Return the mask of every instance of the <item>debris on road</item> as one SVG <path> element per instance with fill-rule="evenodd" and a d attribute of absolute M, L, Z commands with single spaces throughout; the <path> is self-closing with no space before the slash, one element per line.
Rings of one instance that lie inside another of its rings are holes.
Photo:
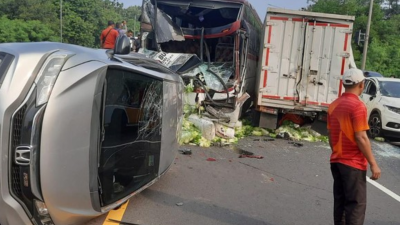
<path fill-rule="evenodd" d="M 183 206 L 183 203 L 181 202 L 176 203 L 177 206 Z"/>
<path fill-rule="evenodd" d="M 262 140 L 266 142 L 273 141 L 277 138 L 293 141 L 323 142 L 328 144 L 328 137 L 324 136 L 313 130 L 308 126 L 300 126 L 290 121 L 285 121 L 277 130 L 269 130 L 258 127 L 252 127 L 249 121 L 239 121 L 234 128 L 230 127 L 229 124 L 204 116 L 200 116 L 196 114 L 190 114 L 189 116 L 183 119 L 182 126 L 182 130 L 180 140 L 180 144 L 194 144 L 203 147 L 209 147 L 212 145 L 221 147 L 229 145 L 233 145 L 238 143 L 239 139 L 250 136 L 267 137 L 263 139 L 259 138 L 254 139 L 254 141 L 260 141 Z M 298 144 L 293 144 L 297 147 L 301 147 L 304 146 L 300 143 Z"/>
<path fill-rule="evenodd" d="M 206 159 L 208 160 L 206 161 L 216 161 L 216 159 L 211 157 Z"/>
<path fill-rule="evenodd" d="M 288 144 L 291 144 L 296 147 L 301 147 L 304 145 L 302 143 L 290 141 L 289 140 Z"/>
<path fill-rule="evenodd" d="M 265 157 L 258 155 L 250 155 L 242 154 L 238 156 L 240 157 L 238 158 L 253 158 L 258 159 L 262 159 Z"/>
<path fill-rule="evenodd" d="M 192 153 L 191 149 L 179 149 L 178 152 L 184 155 L 191 155 Z"/>
<path fill-rule="evenodd" d="M 375 137 L 374 140 L 381 142 L 385 142 L 385 139 L 382 137 Z"/>

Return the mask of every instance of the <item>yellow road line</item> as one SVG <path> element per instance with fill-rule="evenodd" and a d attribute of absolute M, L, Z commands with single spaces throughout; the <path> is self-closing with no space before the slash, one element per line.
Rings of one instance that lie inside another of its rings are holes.
<path fill-rule="evenodd" d="M 129 199 L 127 202 L 120 206 L 122 207 L 118 208 L 120 209 L 114 210 L 109 211 L 109 212 L 103 224 L 104 225 L 116 225 L 120 223 L 118 223 L 109 221 L 109 219 L 118 220 L 116 221 L 121 221 L 124 214 L 126 210 L 129 203 Z"/>

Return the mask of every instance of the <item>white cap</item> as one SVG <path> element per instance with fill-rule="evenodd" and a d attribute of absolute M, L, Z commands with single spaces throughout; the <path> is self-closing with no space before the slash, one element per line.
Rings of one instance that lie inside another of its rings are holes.
<path fill-rule="evenodd" d="M 353 85 L 359 83 L 365 79 L 364 73 L 360 70 L 355 68 L 351 68 L 351 69 L 346 70 L 343 76 L 342 75 L 342 80 L 344 85 Z"/>

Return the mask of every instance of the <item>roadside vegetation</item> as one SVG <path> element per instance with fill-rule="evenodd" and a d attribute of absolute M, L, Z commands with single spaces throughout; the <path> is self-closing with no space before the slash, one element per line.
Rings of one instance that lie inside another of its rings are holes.
<path fill-rule="evenodd" d="M 102 30 L 107 27 L 107 21 L 112 19 L 115 23 L 126 20 L 129 29 L 139 32 L 139 23 L 135 20 L 141 13 L 141 7 L 136 6 L 124 8 L 123 4 L 115 0 L 49 0 L 0 0 L 0 43 L 9 42 L 18 42 L 61 41 L 61 31 L 62 33 L 62 42 L 67 43 L 90 47 L 100 47 L 100 42 L 99 37 Z M 62 19 L 60 16 L 60 4 L 62 1 Z M 62 30 L 60 28 L 61 20 L 62 20 Z"/>
<path fill-rule="evenodd" d="M 370 34 L 370 41 L 368 50 L 368 54 L 366 66 L 366 70 L 371 71 L 376 71 L 387 76 L 393 75 L 400 79 L 400 1 L 394 0 L 375 0 L 374 2 L 372 20 Z M 353 15 L 356 19 L 354 25 L 352 42 L 355 60 L 358 67 L 361 67 L 362 54 L 364 45 L 364 43 L 356 44 L 356 32 L 360 31 L 365 34 L 367 25 L 370 0 L 308 0 L 309 7 L 307 9 L 308 11 L 328 13 Z"/>

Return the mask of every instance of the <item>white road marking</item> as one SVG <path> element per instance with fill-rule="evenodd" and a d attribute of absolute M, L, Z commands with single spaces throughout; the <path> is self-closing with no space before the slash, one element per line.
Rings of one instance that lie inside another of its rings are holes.
<path fill-rule="evenodd" d="M 373 180 L 372 180 L 368 177 L 367 176 L 367 181 L 371 184 L 385 193 L 399 202 L 400 202 L 400 196 L 391 191 L 382 185 Z"/>

